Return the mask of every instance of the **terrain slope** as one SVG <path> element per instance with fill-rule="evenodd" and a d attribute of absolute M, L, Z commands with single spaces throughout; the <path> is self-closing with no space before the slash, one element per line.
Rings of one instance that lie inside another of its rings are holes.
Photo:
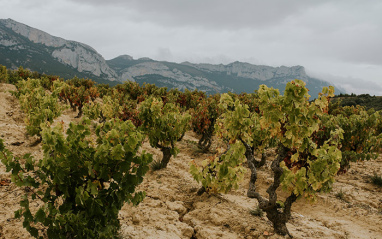
<path fill-rule="evenodd" d="M 154 239 L 167 239 L 188 238 L 207 239 L 224 238 L 228 239 L 243 238 L 283 238 L 273 232 L 272 226 L 265 215 L 261 217 L 251 215 L 250 210 L 256 209 L 257 201 L 246 197 L 246 191 L 249 179 L 249 171 L 238 189 L 225 194 L 211 195 L 205 194 L 198 196 L 196 192 L 200 186 L 192 177 L 189 172 L 189 163 L 192 159 L 199 163 L 211 154 L 202 154 L 195 145 L 199 137 L 190 131 L 178 145 L 180 152 L 176 158 L 172 158 L 167 168 L 161 170 L 148 173 L 139 188 L 147 192 L 146 198 L 136 207 L 126 204 L 120 212 L 121 228 L 120 232 L 121 238 Z M 370 177 L 374 172 L 382 176 L 382 157 L 374 161 L 353 163 L 347 174 L 338 176 L 332 192 L 328 194 L 320 194 L 316 203 L 311 204 L 303 200 L 297 201 L 292 207 L 292 218 L 287 225 L 292 235 L 296 238 L 382 238 L 382 189 L 370 183 Z M 0 84 L 0 137 L 4 140 L 7 147 L 16 155 L 31 154 L 39 160 L 42 156 L 41 145 L 32 146 L 36 138 L 26 136 L 25 126 L 22 114 L 17 99 L 8 92 L 15 89 L 14 85 Z M 27 231 L 22 227 L 22 220 L 14 218 L 14 211 L 19 208 L 18 202 L 27 191 L 19 188 L 10 182 L 10 173 L 6 172 L 4 165 L 0 164 L 0 177 L 1 181 L 0 192 L 0 238 L 31 238 Z M 258 171 L 258 186 L 263 195 L 272 181 L 270 163 L 274 156 L 274 150 L 270 150 L 268 163 Z M 79 120 L 74 118 L 78 114 L 68 109 L 57 120 L 67 123 Z M 143 149 L 153 154 L 154 159 L 161 157 L 161 151 L 151 148 L 147 141 L 143 144 Z M 38 206 L 42 202 L 36 201 L 30 204 L 31 208 Z"/>

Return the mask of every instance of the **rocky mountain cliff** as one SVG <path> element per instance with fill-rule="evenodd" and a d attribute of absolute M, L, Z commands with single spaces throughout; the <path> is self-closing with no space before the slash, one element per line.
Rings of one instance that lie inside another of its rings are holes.
<path fill-rule="evenodd" d="M 68 68 L 68 73 L 72 70 L 76 71 L 85 75 L 93 75 L 99 78 L 111 81 L 118 80 L 118 75 L 106 63 L 105 59 L 93 48 L 85 44 L 73 41 L 69 41 L 49 34 L 40 30 L 36 29 L 10 19 L 0 19 L 0 37 L 1 55 L 8 57 L 5 59 L 1 57 L 1 63 L 11 68 L 15 68 L 21 65 L 38 71 L 42 70 L 46 71 L 44 65 L 49 66 L 50 64 L 54 65 L 53 68 Z M 35 65 L 41 65 L 40 69 L 36 69 Z M 32 64 L 28 62 L 32 61 L 40 61 Z M 59 62 L 63 67 L 57 66 Z M 38 59 L 41 57 L 46 59 Z"/>
<path fill-rule="evenodd" d="M 304 67 L 300 66 L 287 67 L 285 66 L 278 67 L 274 67 L 259 65 L 253 65 L 248 63 L 236 62 L 227 65 L 219 64 L 221 65 L 205 64 L 194 64 L 187 62 L 183 63 L 184 64 L 194 67 L 198 69 L 210 72 L 218 72 L 239 77 L 265 81 L 270 80 L 274 78 L 286 77 L 291 76 L 295 76 L 299 79 L 306 80 L 308 77 L 305 72 Z"/>
<path fill-rule="evenodd" d="M 237 93 L 245 92 L 250 93 L 258 89 L 261 84 L 280 89 L 281 93 L 285 87 L 286 83 L 295 79 L 300 79 L 305 81 L 312 97 L 317 97 L 318 93 L 322 90 L 322 87 L 330 85 L 329 83 L 321 80 L 310 77 L 306 74 L 304 67 L 300 66 L 286 67 L 287 66 L 276 67 L 252 65 L 248 63 L 236 62 L 227 65 L 199 64 L 195 64 L 187 62 L 180 63 L 176 63 L 161 61 L 157 61 L 147 58 L 141 58 L 136 60 L 132 57 L 127 55 L 123 55 L 106 62 L 113 68 L 122 79 L 134 80 L 139 83 L 147 82 L 155 84 L 162 87 L 175 88 L 182 90 L 186 88 L 191 89 L 199 89 L 211 94 L 231 91 Z"/>
<path fill-rule="evenodd" d="M 131 56 L 123 55 L 111 60 L 107 61 L 110 66 L 119 74 L 121 79 L 132 80 L 141 83 L 147 82 L 148 83 L 153 83 L 161 87 L 176 88 L 180 90 L 189 89 L 195 89 L 195 88 L 211 93 L 232 91 L 234 90 L 223 85 L 220 85 L 215 81 L 203 75 L 203 72 L 192 67 L 185 66 L 181 64 L 161 61 L 155 61 L 149 58 L 141 58 L 135 61 Z"/>
<path fill-rule="evenodd" d="M 227 65 L 195 64 L 187 62 L 181 63 L 176 63 L 161 61 L 156 61 L 149 58 L 136 59 L 126 54 L 107 61 L 93 48 L 85 44 L 53 36 L 47 33 L 10 19 L 0 19 L 0 64 L 12 69 L 22 66 L 38 72 L 55 75 L 68 79 L 75 76 L 92 79 L 98 82 L 115 85 L 126 80 L 131 80 L 140 83 L 153 83 L 161 87 L 184 89 L 199 89 L 211 94 L 231 91 L 237 93 L 254 91 L 262 84 L 283 90 L 287 82 L 297 78 L 305 81 L 312 97 L 316 97 L 321 90 L 323 86 L 329 86 L 328 82 L 309 77 L 302 66 L 285 67 L 287 66 L 276 67 L 252 65 L 248 63 L 236 62 Z"/>

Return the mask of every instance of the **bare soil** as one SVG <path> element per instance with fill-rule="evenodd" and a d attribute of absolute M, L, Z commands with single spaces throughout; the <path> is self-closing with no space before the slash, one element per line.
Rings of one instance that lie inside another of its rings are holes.
<path fill-rule="evenodd" d="M 121 229 L 120 234 L 121 238 L 154 239 L 162 239 L 190 238 L 205 239 L 224 238 L 228 239 L 243 238 L 284 238 L 274 233 L 272 226 L 264 214 L 262 217 L 251 215 L 250 210 L 257 208 L 257 200 L 245 197 L 249 179 L 249 171 L 238 189 L 225 194 L 209 195 L 205 193 L 199 197 L 196 193 L 200 186 L 192 177 L 188 170 L 190 161 L 200 162 L 212 154 L 199 151 L 196 146 L 199 137 L 190 131 L 186 135 L 178 145 L 180 152 L 176 158 L 172 158 L 167 168 L 157 171 L 150 171 L 138 189 L 146 191 L 147 197 L 136 207 L 126 204 L 120 212 Z M 299 199 L 292 207 L 292 218 L 287 225 L 291 234 L 296 238 L 382 238 L 382 188 L 374 185 L 370 182 L 370 177 L 375 173 L 382 176 L 382 156 L 376 160 L 356 163 L 352 163 L 351 168 L 346 174 L 338 176 L 332 192 L 327 194 L 319 194 L 317 202 L 313 204 Z M 9 91 L 16 90 L 14 86 L 6 84 L 0 84 L 0 137 L 4 140 L 7 148 L 19 156 L 30 152 L 37 160 L 42 158 L 41 145 L 32 146 L 37 138 L 26 136 L 24 117 L 17 100 Z M 29 234 L 23 227 L 21 219 L 14 219 L 14 211 L 19 208 L 19 201 L 26 191 L 15 186 L 10 180 L 10 173 L 7 173 L 5 167 L 0 162 L 0 234 L 0 238 L 31 238 Z M 258 171 L 258 187 L 263 194 L 272 181 L 272 177 L 270 169 L 270 161 L 274 156 L 274 151 L 270 150 L 267 164 Z M 57 120 L 67 123 L 79 120 L 74 118 L 78 114 L 68 109 Z M 152 148 L 146 141 L 142 149 L 153 154 L 154 159 L 161 159 L 161 151 Z M 32 203 L 31 207 L 37 207 L 41 202 L 37 201 Z"/>

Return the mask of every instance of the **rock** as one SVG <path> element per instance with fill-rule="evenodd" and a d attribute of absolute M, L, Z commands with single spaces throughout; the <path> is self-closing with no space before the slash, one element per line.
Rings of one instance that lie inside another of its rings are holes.
<path fill-rule="evenodd" d="M 236 76 L 265 81 L 273 78 L 277 78 L 290 76 L 294 76 L 299 79 L 307 81 L 308 77 L 305 71 L 304 67 L 300 66 L 287 67 L 285 66 L 275 67 L 259 65 L 254 65 L 247 63 L 237 61 L 227 65 L 219 64 L 221 65 L 205 64 L 193 64 L 188 62 L 182 63 L 187 65 L 192 66 L 201 70 L 205 70 L 211 72 L 217 72 L 224 73 L 228 75 L 236 75 Z"/>
<path fill-rule="evenodd" d="M 181 228 L 181 232 L 184 237 L 186 238 L 190 238 L 192 237 L 194 233 L 194 229 L 193 228 L 189 226 L 184 226 L 186 227 Z"/>
<path fill-rule="evenodd" d="M 179 90 L 200 88 L 204 88 L 215 89 L 220 92 L 224 90 L 224 87 L 218 85 L 216 82 L 203 77 L 196 77 L 189 74 L 181 71 L 175 68 L 171 69 L 167 66 L 161 62 L 157 62 L 152 60 L 136 64 L 132 66 L 127 67 L 121 71 L 121 80 L 127 80 L 136 81 L 136 78 L 147 75 L 157 75 L 161 76 L 160 82 L 169 84 L 173 84 L 173 88 L 178 88 Z"/>
<path fill-rule="evenodd" d="M 41 44 L 47 46 L 46 51 L 50 53 L 55 59 L 64 64 L 72 67 L 76 69 L 80 72 L 88 72 L 96 76 L 102 76 L 112 81 L 119 80 L 119 78 L 115 71 L 110 68 L 103 57 L 93 48 L 85 44 L 73 41 L 66 40 L 62 38 L 53 36 L 47 33 L 10 19 L 0 19 L 0 25 L 3 25 L 18 34 L 19 34 L 34 43 Z M 27 45 L 20 39 L 11 35 L 9 35 L 0 31 L 0 44 L 12 48 L 12 50 L 26 49 Z"/>
<path fill-rule="evenodd" d="M 63 67 L 67 66 L 67 70 L 73 73 L 73 69 L 85 75 L 95 76 L 93 79 L 102 79 L 122 82 L 127 80 L 131 81 L 153 83 L 158 86 L 182 90 L 187 89 L 192 90 L 197 89 L 210 94 L 229 92 L 243 92 L 252 93 L 260 84 L 265 84 L 283 91 L 287 82 L 297 79 L 304 80 L 311 96 L 316 97 L 323 87 L 330 83 L 307 76 L 303 66 L 296 66 L 288 67 L 284 66 L 276 67 L 257 65 L 237 61 L 226 65 L 196 64 L 187 62 L 181 63 L 175 63 L 163 61 L 156 61 L 149 58 L 141 58 L 134 60 L 131 56 L 123 55 L 107 61 L 93 48 L 85 44 L 56 37 L 42 31 L 10 19 L 0 19 L 0 46 L 6 51 L 27 52 L 13 59 L 1 59 L 0 62 L 5 62 L 15 68 L 21 63 L 26 64 L 22 67 L 31 67 L 28 62 L 33 61 L 36 55 L 45 55 L 47 59 L 32 70 L 43 71 L 50 71 L 50 62 L 57 64 L 62 63 Z"/>
<path fill-rule="evenodd" d="M 134 225 L 138 225 L 140 223 L 141 219 L 139 215 L 140 214 L 133 214 L 132 219 L 132 221 Z"/>
<path fill-rule="evenodd" d="M 188 210 L 184 207 L 183 202 L 179 201 L 171 202 L 167 201 L 166 204 L 170 210 L 178 212 L 180 214 L 185 214 L 187 211 Z"/>

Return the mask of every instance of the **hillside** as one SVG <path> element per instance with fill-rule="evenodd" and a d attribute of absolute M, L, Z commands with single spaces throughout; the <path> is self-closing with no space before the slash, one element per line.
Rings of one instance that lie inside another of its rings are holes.
<path fill-rule="evenodd" d="M 202 154 L 195 145 L 198 139 L 194 133 L 188 131 L 183 140 L 178 143 L 180 150 L 179 155 L 171 160 L 167 168 L 161 170 L 148 173 L 139 188 L 146 191 L 147 195 L 143 202 L 135 208 L 126 204 L 120 212 L 121 228 L 120 232 L 121 238 L 156 239 L 196 238 L 201 239 L 232 238 L 283 238 L 274 234 L 272 226 L 265 216 L 259 217 L 251 215 L 249 211 L 256 208 L 257 204 L 256 200 L 245 197 L 249 179 L 249 171 L 238 189 L 225 194 L 209 195 L 205 193 L 198 197 L 196 192 L 200 186 L 193 179 L 189 172 L 189 162 L 193 160 L 200 162 L 212 154 Z M 338 176 L 332 192 L 328 194 L 319 194 L 317 203 L 312 205 L 302 200 L 296 202 L 292 207 L 292 218 L 288 226 L 291 234 L 297 238 L 380 238 L 382 234 L 381 224 L 382 220 L 382 189 L 370 183 L 370 177 L 374 172 L 381 176 L 382 170 L 382 156 L 378 160 L 356 163 L 352 163 L 351 169 L 346 174 Z M 38 159 L 42 158 L 41 145 L 29 146 L 37 139 L 26 135 L 25 126 L 22 113 L 16 98 L 8 92 L 15 89 L 14 85 L 0 84 L 0 137 L 4 140 L 7 147 L 17 155 L 30 153 Z M 19 208 L 18 202 L 25 192 L 10 182 L 10 174 L 5 172 L 5 167 L 0 163 L 0 177 L 1 181 L 0 194 L 3 206 L 0 211 L 0 238 L 31 238 L 26 230 L 22 228 L 21 220 L 13 218 L 13 212 Z M 268 151 L 269 160 L 265 166 L 259 170 L 258 176 L 260 192 L 264 194 L 272 179 L 270 172 L 270 160 L 276 155 L 272 149 Z M 78 114 L 68 109 L 55 122 L 64 122 L 66 126 L 70 121 L 79 121 L 74 117 Z M 150 147 L 147 141 L 143 145 L 144 150 L 153 154 L 154 159 L 161 156 L 161 152 Z M 33 209 L 41 202 L 35 201 L 29 206 Z"/>
<path fill-rule="evenodd" d="M 91 46 L 79 42 L 63 39 L 11 19 L 0 19 L 0 64 L 14 70 L 20 66 L 42 73 L 59 76 L 65 79 L 69 79 L 75 76 L 82 78 L 88 78 L 100 83 L 108 83 L 113 85 L 128 80 L 137 82 L 141 84 L 145 82 L 154 84 L 160 87 L 175 88 L 182 90 L 186 88 L 191 90 L 198 89 L 211 94 L 228 92 L 229 91 L 237 93 L 245 92 L 251 93 L 262 84 L 279 89 L 282 92 L 287 82 L 296 79 L 300 79 L 305 81 L 312 97 L 315 98 L 324 86 L 329 86 L 329 82 L 311 77 L 307 75 L 303 66 L 294 66 L 288 67 L 284 66 L 276 67 L 257 65 L 241 62 L 234 62 L 226 65 L 198 64 L 187 62 L 180 63 L 160 61 L 156 61 L 149 58 L 142 58 L 136 59 L 126 54 L 107 61 Z M 337 88 L 336 93 L 342 93 Z"/>
<path fill-rule="evenodd" d="M 14 69 L 20 66 L 42 73 L 59 76 L 66 79 L 72 78 L 75 76 L 85 78 L 90 78 L 98 82 L 107 83 L 111 81 L 115 81 L 117 77 L 114 71 L 109 68 L 102 56 L 89 46 L 85 44 L 56 37 L 37 29 L 28 26 L 10 19 L 0 19 L 0 63 L 10 69 Z"/>
<path fill-rule="evenodd" d="M 181 90 L 188 89 L 198 89 L 211 94 L 228 92 L 241 93 L 241 92 L 252 93 L 262 84 L 278 89 L 282 92 L 287 82 L 296 79 L 300 79 L 305 81 L 310 94 L 314 99 L 323 88 L 330 85 L 330 83 L 317 79 L 311 77 L 306 74 L 304 66 L 296 66 L 288 67 L 284 66 L 276 67 L 257 65 L 241 62 L 235 62 L 225 65 L 221 64 L 217 65 L 209 64 L 194 64 L 189 62 L 177 63 L 161 61 L 157 61 L 147 58 L 134 59 L 133 57 L 127 55 L 123 55 L 106 62 L 117 72 L 122 80 L 125 79 L 133 80 L 141 84 L 145 82 L 149 83 L 153 83 L 159 87 L 176 88 Z M 342 93 L 338 88 L 336 94 Z"/>

